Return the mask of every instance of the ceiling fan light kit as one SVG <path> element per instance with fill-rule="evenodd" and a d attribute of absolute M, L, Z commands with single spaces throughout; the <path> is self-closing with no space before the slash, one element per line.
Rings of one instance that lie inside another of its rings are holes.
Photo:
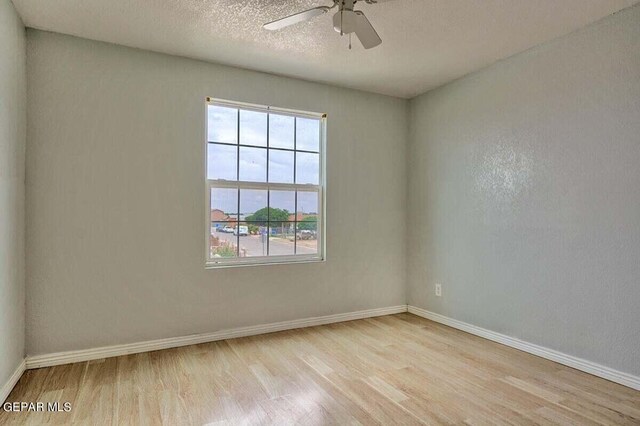
<path fill-rule="evenodd" d="M 333 29 L 341 35 L 355 34 L 365 49 L 369 49 L 379 45 L 383 42 L 376 31 L 362 11 L 353 10 L 358 0 L 334 0 L 333 6 L 321 6 L 301 12 L 264 24 L 263 28 L 274 31 L 302 22 L 306 21 L 324 14 L 337 7 L 337 11 L 333 16 Z M 376 4 L 379 0 L 363 0 L 368 4 Z"/>

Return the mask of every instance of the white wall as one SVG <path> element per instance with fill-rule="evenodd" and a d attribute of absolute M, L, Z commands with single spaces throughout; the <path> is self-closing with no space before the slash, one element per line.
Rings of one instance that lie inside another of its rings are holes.
<path fill-rule="evenodd" d="M 206 332 L 229 328 L 402 304 L 406 302 L 405 228 L 407 101 L 106 44 L 29 29 L 27 51 L 29 121 L 27 167 L 27 353 L 32 355 Z M 328 113 L 328 143 L 327 258 L 326 263 L 205 270 L 203 263 L 204 231 L 204 101 L 206 96 Z"/>
<path fill-rule="evenodd" d="M 640 369 L 640 9 L 638 5 L 570 35 L 511 58 L 410 101 L 409 186 L 409 304 L 637 375 Z M 443 283 L 443 297 L 435 298 L 433 285 Z"/>
<path fill-rule="evenodd" d="M 24 320 L 24 225 L 26 117 L 25 29 L 10 0 L 0 0 L 0 388 L 4 385 L 22 361 L 24 356 L 25 325 Z"/>

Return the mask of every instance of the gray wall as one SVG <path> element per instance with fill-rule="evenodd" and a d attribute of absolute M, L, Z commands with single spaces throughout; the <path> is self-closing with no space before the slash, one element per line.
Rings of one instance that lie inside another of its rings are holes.
<path fill-rule="evenodd" d="M 28 103 L 27 204 L 27 353 L 31 355 L 199 333 L 234 327 L 406 304 L 405 224 L 406 152 L 408 101 L 247 71 L 29 29 L 27 37 Z M 326 263 L 205 270 L 203 262 L 204 232 L 204 162 L 205 96 L 328 113 L 328 143 L 327 258 Z"/>
<path fill-rule="evenodd" d="M 28 75 L 27 242 L 27 352 L 32 355 L 191 334 L 241 326 L 408 303 L 470 323 L 635 374 L 640 374 L 640 283 L 640 7 L 631 8 L 566 37 L 511 58 L 410 101 L 403 100 L 220 66 L 33 30 L 28 31 L 27 62 Z M 328 113 L 328 262 L 319 264 L 205 270 L 203 266 L 203 177 L 204 97 L 210 96 Z M 434 297 L 433 283 L 443 283 L 443 298 Z"/>
<path fill-rule="evenodd" d="M 25 334 L 24 273 L 24 227 L 26 116 L 25 29 L 10 0 L 0 0 L 0 388 L 4 385 L 23 359 Z"/>
<path fill-rule="evenodd" d="M 472 324 L 532 342 L 636 375 L 640 372 L 640 7 L 631 8 L 565 37 L 513 57 L 410 101 L 408 258 L 409 262 L 408 303 Z M 443 297 L 434 297 L 435 282 L 443 283 Z"/>

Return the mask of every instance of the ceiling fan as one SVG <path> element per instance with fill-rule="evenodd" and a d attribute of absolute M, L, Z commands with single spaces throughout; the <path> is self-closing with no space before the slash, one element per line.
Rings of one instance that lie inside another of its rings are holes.
<path fill-rule="evenodd" d="M 278 30 L 294 24 L 309 20 L 317 16 L 322 15 L 337 7 L 338 9 L 333 18 L 333 22 L 334 30 L 342 35 L 355 33 L 355 34 L 365 49 L 369 49 L 379 45 L 383 42 L 376 31 L 362 11 L 354 10 L 354 6 L 360 0 L 333 0 L 333 6 L 320 6 L 301 12 L 264 24 L 262 27 L 268 30 Z M 374 4 L 389 0 L 362 0 L 368 4 Z"/>

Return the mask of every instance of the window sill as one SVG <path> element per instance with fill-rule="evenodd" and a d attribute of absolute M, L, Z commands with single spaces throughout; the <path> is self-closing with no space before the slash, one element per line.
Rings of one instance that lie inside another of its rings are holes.
<path fill-rule="evenodd" d="M 267 261 L 262 258 L 257 258 L 250 261 L 235 261 L 219 263 L 207 261 L 205 264 L 205 270 L 216 269 L 220 269 L 244 267 L 260 266 L 283 265 L 308 264 L 313 263 L 324 263 L 326 259 L 319 257 L 314 257 L 312 258 L 304 258 L 292 260 L 293 259 L 285 259 L 271 260 Z"/>

